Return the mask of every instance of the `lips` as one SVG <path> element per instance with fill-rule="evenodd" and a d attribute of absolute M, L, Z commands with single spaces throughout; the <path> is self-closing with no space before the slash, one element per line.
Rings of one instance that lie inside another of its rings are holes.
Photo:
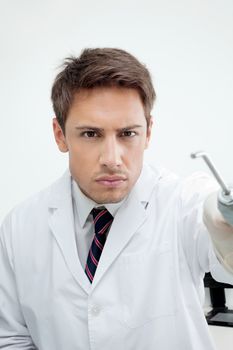
<path fill-rule="evenodd" d="M 113 175 L 115 176 L 103 176 L 96 179 L 96 181 L 121 181 L 119 180 L 125 181 L 126 179 L 126 177 L 121 176 L 117 176 Z"/>
<path fill-rule="evenodd" d="M 96 182 L 100 185 L 107 187 L 111 187 L 113 188 L 120 187 L 126 181 L 126 177 L 122 176 L 118 176 L 114 175 L 112 176 L 102 176 L 96 179 Z"/>

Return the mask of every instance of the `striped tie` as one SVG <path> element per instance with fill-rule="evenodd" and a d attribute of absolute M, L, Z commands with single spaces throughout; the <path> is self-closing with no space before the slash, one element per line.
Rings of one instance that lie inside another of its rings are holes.
<path fill-rule="evenodd" d="M 107 209 L 97 209 L 93 208 L 92 213 L 94 221 L 95 233 L 89 252 L 85 269 L 85 272 L 90 282 L 91 283 L 92 283 L 101 255 L 106 239 L 106 233 L 112 223 L 113 219 L 112 215 L 109 213 Z"/>

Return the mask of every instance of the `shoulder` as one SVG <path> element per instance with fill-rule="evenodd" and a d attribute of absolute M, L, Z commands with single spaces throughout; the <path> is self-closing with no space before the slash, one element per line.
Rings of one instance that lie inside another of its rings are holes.
<path fill-rule="evenodd" d="M 207 173 L 203 172 L 196 172 L 191 174 L 187 176 L 181 176 L 170 170 L 164 167 L 157 167 L 149 164 L 145 164 L 143 170 L 145 175 L 147 176 L 143 176 L 147 183 L 154 181 L 155 185 L 155 194 L 157 198 L 160 197 L 171 198 L 169 199 L 175 198 L 181 202 L 184 207 L 187 203 L 195 202 L 199 202 L 206 198 L 210 193 L 215 191 L 219 188 L 214 178 Z"/>
<path fill-rule="evenodd" d="M 181 182 L 181 179 L 177 174 L 170 170 L 164 167 L 145 164 L 143 169 L 146 174 L 145 178 L 147 183 L 152 182 L 154 183 L 156 189 L 156 193 L 164 192 L 165 191 L 169 191 L 173 192 Z"/>
<path fill-rule="evenodd" d="M 16 224 L 14 223 L 20 224 L 23 220 L 24 224 L 28 219 L 32 222 L 33 217 L 39 219 L 39 217 L 44 215 L 48 210 L 49 205 L 55 201 L 57 197 L 62 196 L 69 188 L 71 183 L 70 178 L 70 174 L 67 170 L 61 177 L 47 187 L 32 195 L 17 205 L 8 213 L 3 221 L 2 226 L 7 225 Z"/>

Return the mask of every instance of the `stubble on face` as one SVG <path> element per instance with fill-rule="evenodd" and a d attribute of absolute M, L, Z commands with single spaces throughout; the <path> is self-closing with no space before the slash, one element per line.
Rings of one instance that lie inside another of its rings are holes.
<path fill-rule="evenodd" d="M 99 204 L 116 203 L 120 202 L 126 198 L 132 189 L 141 173 L 142 165 L 138 170 L 138 174 L 134 173 L 134 181 L 132 182 L 131 178 L 131 174 L 125 171 L 111 171 L 113 170 L 107 171 L 105 170 L 101 172 L 94 174 L 93 178 L 90 179 L 90 183 L 87 187 L 87 191 L 79 185 L 80 189 L 86 196 L 94 201 Z M 101 177 L 105 177 L 106 176 L 119 176 L 123 178 L 122 183 L 119 187 L 111 188 L 113 187 L 107 188 L 105 187 L 103 188 L 99 185 L 97 179 Z"/>

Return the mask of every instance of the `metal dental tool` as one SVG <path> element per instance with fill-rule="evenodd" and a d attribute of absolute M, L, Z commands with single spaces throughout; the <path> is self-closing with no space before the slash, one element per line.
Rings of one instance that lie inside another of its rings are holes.
<path fill-rule="evenodd" d="M 211 161 L 207 153 L 203 151 L 198 151 L 194 153 L 191 153 L 191 158 L 195 159 L 196 158 L 202 157 L 208 166 L 214 176 L 221 187 L 223 191 L 223 194 L 227 196 L 231 194 L 231 190 L 229 188 L 225 183 L 222 178 L 219 174 L 215 167 Z"/>
<path fill-rule="evenodd" d="M 191 154 L 191 158 L 195 159 L 201 157 L 202 157 L 208 166 L 215 178 L 219 184 L 222 190 L 218 194 L 218 207 L 221 212 L 223 215 L 232 226 L 233 224 L 233 214 L 232 216 L 233 210 L 233 187 L 231 187 L 227 186 L 211 161 L 209 157 L 206 152 L 202 151 L 199 151 Z"/>

